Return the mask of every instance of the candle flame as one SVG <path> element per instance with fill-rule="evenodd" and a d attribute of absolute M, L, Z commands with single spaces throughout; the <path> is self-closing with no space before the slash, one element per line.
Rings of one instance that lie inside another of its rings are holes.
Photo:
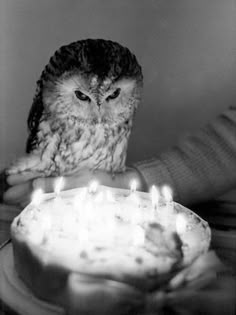
<path fill-rule="evenodd" d="M 137 181 L 136 180 L 132 180 L 130 184 L 130 189 L 132 193 L 136 192 L 137 188 Z"/>
<path fill-rule="evenodd" d="M 159 202 L 160 195 L 158 190 L 156 186 L 153 185 L 151 188 L 151 198 L 153 207 L 157 207 Z"/>
<path fill-rule="evenodd" d="M 182 214 L 177 214 L 176 221 L 176 230 L 178 234 L 183 234 L 186 230 L 187 225 L 187 221 L 184 215 Z"/>
<path fill-rule="evenodd" d="M 32 203 L 34 206 L 38 206 L 41 202 L 43 198 L 43 191 L 40 187 L 39 189 L 35 190 L 32 195 Z"/>
<path fill-rule="evenodd" d="M 89 186 L 89 193 L 96 193 L 98 189 L 98 182 L 96 181 L 92 181 Z"/>
<path fill-rule="evenodd" d="M 59 195 L 64 186 L 64 179 L 63 177 L 59 177 L 59 178 L 55 180 L 54 191 L 56 194 L 57 195 Z"/>
<path fill-rule="evenodd" d="M 165 201 L 168 202 L 172 202 L 173 200 L 173 194 L 172 189 L 168 186 L 163 186 L 162 189 L 162 194 L 164 198 Z"/>

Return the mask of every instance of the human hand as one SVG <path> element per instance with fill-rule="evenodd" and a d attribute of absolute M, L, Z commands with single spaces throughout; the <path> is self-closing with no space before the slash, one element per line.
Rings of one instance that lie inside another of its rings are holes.
<path fill-rule="evenodd" d="M 159 314 L 160 309 L 169 314 L 184 315 L 198 315 L 202 314 L 209 315 L 213 314 L 216 315 L 231 315 L 235 314 L 236 308 L 235 294 L 236 292 L 236 279 L 231 270 L 224 266 L 217 256 L 215 254 L 213 250 L 199 256 L 193 263 L 178 272 L 170 281 L 169 284 L 164 291 L 158 290 L 152 292 L 148 295 L 146 307 L 148 314 Z"/>
<path fill-rule="evenodd" d="M 112 174 L 101 170 L 92 171 L 88 169 L 83 169 L 76 173 L 69 176 L 64 176 L 64 183 L 63 190 L 74 189 L 72 188 L 88 186 L 91 181 L 95 180 L 99 182 L 99 184 L 112 187 L 120 188 L 129 189 L 131 180 L 135 179 L 137 182 L 137 190 L 145 190 L 145 186 L 138 172 L 134 168 L 128 167 L 125 172 Z M 56 177 L 43 177 L 33 180 L 33 188 L 42 188 L 44 191 L 49 193 L 54 191 L 54 186 L 57 179 Z"/>
<path fill-rule="evenodd" d="M 0 173 L 0 202 L 2 202 L 8 204 L 12 204 L 24 206 L 25 205 L 30 201 L 30 197 L 33 189 L 33 179 L 37 178 L 41 174 L 30 172 L 25 172 L 12 175 L 8 175 L 6 171 L 5 170 Z"/>
<path fill-rule="evenodd" d="M 218 315 L 225 314 L 230 315 L 235 314 L 236 308 L 235 298 L 236 288 L 236 279 L 232 272 L 225 266 L 220 261 L 213 251 L 207 253 L 202 255 L 189 266 L 181 271 L 171 280 L 169 289 L 171 290 L 166 299 L 168 306 L 176 311 L 176 314 L 194 315 L 201 314 L 211 315 L 212 314 Z"/>
<path fill-rule="evenodd" d="M 171 280 L 169 284 L 170 289 L 173 290 L 179 289 L 182 287 L 186 287 L 186 285 L 190 286 L 194 286 L 196 289 L 196 286 L 204 286 L 209 282 L 216 277 L 216 273 L 222 270 L 223 266 L 222 263 L 213 251 L 210 251 L 202 255 L 187 267 L 183 269 L 174 276 Z"/>
<path fill-rule="evenodd" d="M 58 178 L 54 177 L 42 177 L 41 178 L 42 174 L 34 172 L 21 172 L 23 173 L 8 175 L 4 174 L 4 183 L 0 192 L 0 196 L 2 196 L 2 201 L 8 204 L 18 204 L 24 206 L 30 202 L 31 196 L 33 190 L 37 188 L 42 188 L 44 192 L 48 193 L 54 191 L 55 180 Z M 91 171 L 87 169 L 82 170 L 72 175 L 68 176 L 64 176 L 64 185 L 63 190 L 67 190 L 73 188 L 87 186 L 92 180 L 96 179 L 100 184 L 113 187 L 122 188 L 129 188 L 130 182 L 132 179 L 136 179 L 138 184 L 138 189 L 144 190 L 144 186 L 140 177 L 136 170 L 132 168 L 128 168 L 124 173 L 116 173 L 114 176 L 107 172 L 102 171 L 98 170 L 94 171 Z"/>
<path fill-rule="evenodd" d="M 68 315 L 87 314 L 107 315 L 114 314 L 112 315 L 131 314 L 137 314 L 139 310 L 143 308 L 145 301 L 143 293 L 134 287 L 125 283 L 120 282 L 103 278 L 95 277 L 91 275 L 84 275 L 74 272 L 69 275 L 67 282 L 68 298 L 66 308 L 68 312 Z"/>

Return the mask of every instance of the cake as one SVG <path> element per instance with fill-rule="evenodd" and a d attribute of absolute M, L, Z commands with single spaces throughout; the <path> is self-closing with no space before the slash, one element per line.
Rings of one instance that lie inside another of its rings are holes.
<path fill-rule="evenodd" d="M 208 224 L 188 209 L 172 201 L 161 198 L 154 204 L 148 193 L 99 186 L 96 191 L 85 188 L 80 188 L 53 194 L 42 194 L 39 200 L 30 203 L 14 220 L 11 227 L 15 269 L 18 275 L 34 294 L 39 298 L 62 306 L 71 314 L 96 314 L 100 313 L 109 314 L 117 305 L 125 308 L 124 314 L 143 308 L 145 304 L 147 294 L 164 287 L 168 287 L 168 281 L 173 275 L 200 255 L 208 250 L 210 242 L 210 231 Z"/>

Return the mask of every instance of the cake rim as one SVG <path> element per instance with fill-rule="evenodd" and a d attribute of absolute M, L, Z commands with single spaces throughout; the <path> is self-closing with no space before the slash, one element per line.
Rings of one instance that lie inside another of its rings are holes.
<path fill-rule="evenodd" d="M 67 295 L 66 288 L 68 279 L 70 274 L 79 273 L 78 271 L 74 270 L 65 270 L 64 266 L 59 265 L 59 266 L 48 263 L 50 261 L 44 251 L 37 246 L 31 244 L 25 240 L 24 236 L 19 233 L 18 229 L 15 229 L 16 225 L 17 219 L 21 214 L 27 207 L 14 219 L 14 220 L 11 226 L 11 230 L 12 240 L 14 251 L 14 255 L 16 262 L 16 267 L 17 271 L 21 278 L 25 278 L 24 281 L 27 279 L 26 283 L 35 294 L 39 297 L 57 304 L 61 305 L 57 297 L 55 299 L 55 290 L 52 294 L 48 291 L 46 295 L 42 291 L 41 285 L 35 285 L 35 279 L 29 279 L 28 273 L 30 269 L 30 264 L 34 266 L 38 264 L 40 269 L 38 269 L 40 276 L 40 272 L 47 272 L 47 268 L 53 267 L 59 267 L 58 275 L 64 279 L 62 282 L 63 284 L 60 289 L 62 292 L 62 296 Z M 189 213 L 200 220 L 199 222 L 204 226 L 207 238 L 205 248 L 200 252 L 203 253 L 209 250 L 211 236 L 211 232 L 208 223 L 195 213 L 189 209 L 175 202 L 174 206 L 180 209 Z M 108 280 L 113 280 L 118 282 L 127 284 L 141 289 L 140 285 L 140 281 L 143 282 L 144 291 L 149 290 L 154 287 L 156 287 L 155 282 L 153 285 L 153 279 L 151 278 L 145 283 L 145 278 L 141 276 L 138 280 L 138 285 L 134 282 L 135 283 L 124 281 L 128 279 L 123 279 L 119 277 L 105 278 Z M 21 262 L 19 262 L 19 253 L 16 252 L 23 246 L 23 252 L 25 253 L 30 252 L 31 255 L 30 262 L 28 265 L 29 269 L 22 266 Z M 124 192 L 127 197 L 129 194 L 129 190 L 123 189 L 118 189 L 106 186 L 101 186 L 103 187 L 114 190 L 120 194 L 124 194 Z M 84 187 L 67 190 L 60 193 L 63 195 L 66 195 L 67 197 L 81 189 Z M 168 278 L 172 276 L 173 272 L 177 272 L 182 266 L 178 266 L 176 270 L 172 270 L 168 275 L 168 273 L 164 274 Z M 44 195 L 47 200 L 55 196 L 55 193 L 49 193 Z M 137 192 L 140 196 L 144 196 L 145 199 L 147 199 L 149 195 L 145 192 Z M 88 276 L 94 276 L 92 273 Z M 66 277 L 64 276 L 66 271 Z M 158 276 L 161 277 L 160 273 Z"/>

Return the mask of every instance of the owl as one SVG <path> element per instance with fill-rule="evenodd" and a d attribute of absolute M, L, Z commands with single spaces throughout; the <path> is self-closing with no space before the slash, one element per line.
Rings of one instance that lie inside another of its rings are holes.
<path fill-rule="evenodd" d="M 143 81 L 142 69 L 136 58 L 128 49 L 113 41 L 101 39 L 88 39 L 77 41 L 61 47 L 55 53 L 50 59 L 37 82 L 37 87 L 32 106 L 29 113 L 28 120 L 29 135 L 27 141 L 26 150 L 28 155 L 20 159 L 9 168 L 8 173 L 13 174 L 21 172 L 30 171 L 39 173 L 43 176 L 49 176 L 70 175 L 84 168 L 92 170 L 98 169 L 113 173 L 125 171 L 125 166 L 128 142 L 136 110 L 141 100 Z"/>

